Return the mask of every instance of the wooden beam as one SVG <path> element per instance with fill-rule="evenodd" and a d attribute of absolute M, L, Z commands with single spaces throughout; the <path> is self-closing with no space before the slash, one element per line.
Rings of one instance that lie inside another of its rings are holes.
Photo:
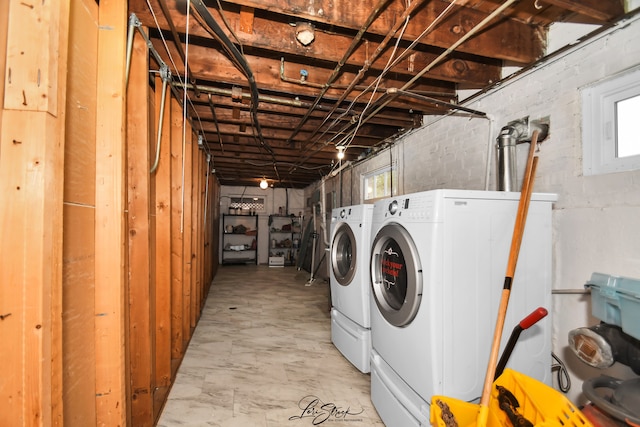
<path fill-rule="evenodd" d="M 162 95 L 162 81 L 159 75 L 156 79 L 155 103 L 156 117 L 156 123 L 160 121 L 159 112 L 164 104 L 164 116 L 162 122 L 162 129 L 159 161 L 155 174 L 155 222 L 156 232 L 155 265 L 156 269 L 155 334 L 156 367 L 155 372 L 155 387 L 169 387 L 171 380 L 171 281 L 172 277 L 171 264 L 171 117 L 170 90 L 168 86 L 163 100 Z"/>
<path fill-rule="evenodd" d="M 41 111 L 46 111 L 57 116 L 58 72 L 58 39 L 60 19 L 68 20 L 68 8 L 66 8 L 67 17 L 60 16 L 60 2 L 55 1 L 33 4 L 11 0 L 12 5 L 9 9 L 8 30 L 9 37 L 8 52 L 6 63 L 6 80 L 4 104 L 4 108 L 9 109 Z M 19 46 L 11 39 L 19 34 Z M 24 31 L 29 27 L 33 31 Z"/>
<path fill-rule="evenodd" d="M 4 2 L 0 2 L 0 79 L 1 77 L 0 86 L 0 100 L 2 100 L 2 104 L 0 106 L 0 128 L 2 125 L 2 116 L 4 109 L 4 99 L 6 75 L 7 42 L 8 34 L 9 8 L 10 2 L 6 1 Z"/>
<path fill-rule="evenodd" d="M 97 85 L 97 105 L 101 106 L 96 125 L 96 241 L 95 317 L 96 379 L 96 425 L 101 426 L 123 426 L 127 424 L 127 406 L 125 378 L 125 319 L 124 298 L 125 294 L 124 261 L 125 238 L 124 233 L 125 173 L 125 86 L 124 82 L 127 11 L 127 3 L 117 0 L 101 0 L 99 7 L 98 66 Z"/>
<path fill-rule="evenodd" d="M 287 81 L 282 80 L 280 73 L 281 59 L 246 54 L 245 57 L 254 74 L 256 83 L 259 89 L 280 92 L 300 96 L 315 97 L 320 91 L 320 86 L 324 85 L 333 71 L 333 68 L 308 64 L 301 61 L 287 62 Z M 224 53 L 209 47 L 194 45 L 189 46 L 190 66 L 194 77 L 201 81 L 214 81 L 246 87 L 247 83 L 245 76 L 238 72 L 237 68 Z M 356 74 L 352 69 L 344 68 L 335 82 L 324 96 L 329 99 L 338 99 L 342 94 L 344 90 L 353 80 Z M 434 80 L 423 79 L 411 88 L 417 91 L 444 93 L 454 93 L 454 83 Z M 396 74 L 390 73 L 383 78 L 380 85 L 380 91 L 384 92 L 388 88 L 398 88 L 403 86 L 407 79 L 398 79 Z M 358 89 L 353 91 L 345 102 L 350 102 L 367 86 L 373 81 L 374 76 L 369 76 L 362 81 Z M 309 76 L 306 84 L 300 84 L 294 73 L 305 68 Z M 159 53 L 166 62 L 170 61 L 168 54 L 164 50 Z M 177 54 L 174 48 L 170 46 L 169 51 L 174 58 Z M 177 64 L 179 74 L 183 72 L 183 64 Z M 361 102 L 366 104 L 366 97 Z"/>
<path fill-rule="evenodd" d="M 185 350 L 191 337 L 191 321 L 192 293 L 191 289 L 192 271 L 192 236 L 191 232 L 192 222 L 192 202 L 193 198 L 192 189 L 192 182 L 193 150 L 192 148 L 194 135 L 190 123 L 186 121 L 184 130 L 186 139 L 183 144 L 184 168 L 184 178 L 182 184 L 184 189 L 182 203 L 182 226 L 181 228 L 183 235 L 183 317 L 182 321 L 183 339 L 183 345 Z"/>
<path fill-rule="evenodd" d="M 354 33 L 364 20 L 351 19 L 346 25 L 347 31 L 329 31 L 318 29 L 315 33 L 315 39 L 310 45 L 304 46 L 295 40 L 296 27 L 290 24 L 293 20 L 308 21 L 316 21 L 312 18 L 302 19 L 300 13 L 296 13 L 289 19 L 274 20 L 273 15 L 254 15 L 252 32 L 237 32 L 236 35 L 244 46 L 278 53 L 274 57 L 285 55 L 289 57 L 296 56 L 336 64 L 352 42 Z M 500 79 L 500 61 L 487 61 L 486 59 L 502 53 L 487 51 L 469 52 L 478 55 L 485 53 L 485 58 L 464 58 L 456 53 L 433 69 L 431 76 L 445 80 L 462 82 L 474 86 L 480 85 L 488 79 Z M 412 75 L 429 63 L 439 54 L 435 52 L 426 52 L 423 46 L 392 69 L 393 73 Z M 371 54 L 377 49 L 380 38 L 367 33 L 362 42 L 347 60 L 346 65 L 360 67 L 371 59 Z M 417 20 L 415 34 L 404 38 L 410 42 L 414 40 L 435 16 L 431 11 L 422 10 L 412 16 L 412 20 Z M 140 3 L 136 0 L 130 2 L 138 17 L 147 25 L 154 25 L 153 16 L 148 12 L 147 2 Z M 374 74 L 385 68 L 391 56 L 392 49 L 386 49 L 371 66 L 371 70 Z M 242 25 L 242 13 L 225 10 L 224 16 L 234 29 Z M 190 34 L 208 38 L 211 37 L 198 25 L 191 25 Z M 174 22 L 179 22 L 179 28 L 186 28 L 186 19 L 184 15 L 176 16 Z M 375 29 L 375 23 L 373 32 L 383 37 L 391 27 Z M 213 18 L 221 22 L 222 17 L 216 8 L 210 8 Z M 346 24 L 341 20 L 332 22 L 332 26 Z M 396 8 L 399 17 L 404 9 Z M 168 31 L 168 27 L 161 22 L 162 28 Z M 448 32 L 450 28 L 444 28 L 443 32 Z M 527 27 L 527 33 L 532 33 L 531 29 Z M 288 75 L 294 79 L 300 76 Z M 359 3 L 358 9 L 364 10 Z M 347 7 L 354 9 L 351 3 Z M 479 16 L 487 15 L 475 12 Z M 233 40 L 234 36 L 227 34 Z M 444 49 L 449 46 L 439 46 Z M 197 39 L 191 42 L 198 43 Z"/>
<path fill-rule="evenodd" d="M 156 301 L 151 301 L 150 285 L 150 213 L 149 209 L 150 187 L 150 156 L 149 152 L 151 123 L 149 117 L 148 51 L 145 41 L 140 35 L 135 34 L 127 95 L 127 168 L 128 172 L 127 211 L 128 260 L 129 342 L 131 409 L 132 424 L 138 426 L 153 426 L 152 354 L 151 315 L 151 305 Z"/>
<path fill-rule="evenodd" d="M 625 12 L 621 1 L 584 0 L 577 1 L 573 0 L 545 0 L 545 3 L 558 6 L 595 19 L 601 22 L 608 22 L 620 16 Z"/>
<path fill-rule="evenodd" d="M 0 22 L 5 24 L 0 31 L 0 52 L 3 56 L 1 72 L 4 82 L 0 89 L 3 111 L 0 116 L 0 233 L 3 237 L 0 247 L 0 311 L 3 318 L 0 327 L 0 355 L 5 373 L 0 390 L 0 412 L 2 420 L 9 425 L 46 426 L 63 424 L 62 378 L 62 247 L 66 76 L 62 71 L 67 68 L 69 24 L 69 3 L 56 1 L 25 6 L 22 2 L 13 0 L 0 5 Z M 39 74 L 48 84 L 39 88 L 40 81 L 30 78 Z"/>
<path fill-rule="evenodd" d="M 65 423 L 69 425 L 94 425 L 96 421 L 96 368 L 94 311 L 95 291 L 95 233 L 96 123 L 97 109 L 95 88 L 97 71 L 98 5 L 94 0 L 71 1 L 69 41 L 69 49 L 66 121 L 65 154 L 63 253 L 63 360 L 64 374 L 63 403 Z"/>
<path fill-rule="evenodd" d="M 240 23 L 239 27 L 241 32 L 248 34 L 253 34 L 254 16 L 254 9 L 252 8 L 242 6 L 240 9 L 240 13 L 239 15 L 240 19 Z"/>
<path fill-rule="evenodd" d="M 190 322 L 192 330 L 197 324 L 199 317 L 199 294 L 198 289 L 200 281 L 199 275 L 198 240 L 199 235 L 198 212 L 199 208 L 200 182 L 199 166 L 200 158 L 200 151 L 197 143 L 191 143 L 192 166 L 190 170 L 191 178 L 191 227 L 190 225 L 191 239 L 190 257 L 191 265 L 191 297 Z"/>
<path fill-rule="evenodd" d="M 0 246 L 3 255 L 0 260 L 0 314 L 6 316 L 0 327 L 0 338 L 3 343 L 0 350 L 0 359 L 5 367 L 2 387 L 0 387 L 0 409 L 3 419 L 14 425 L 47 426 L 53 423 L 52 405 L 62 408 L 61 396 L 52 395 L 53 381 L 52 342 L 59 340 L 53 336 L 53 319 L 62 313 L 52 313 L 52 304 L 58 309 L 57 299 L 60 295 L 62 252 L 61 247 L 62 223 L 63 143 L 60 139 L 57 119 L 47 113 L 27 111 L 6 110 L 3 115 L 0 164 L 0 233 L 3 237 Z"/>
<path fill-rule="evenodd" d="M 183 253 L 182 209 L 183 203 L 182 199 L 183 155 L 183 120 L 182 110 L 177 100 L 172 97 L 170 105 L 171 127 L 171 246 L 171 274 L 172 278 L 171 307 L 172 319 L 171 323 L 172 337 L 172 359 L 181 359 L 186 348 L 183 344 L 183 330 L 182 326 L 183 312 Z"/>

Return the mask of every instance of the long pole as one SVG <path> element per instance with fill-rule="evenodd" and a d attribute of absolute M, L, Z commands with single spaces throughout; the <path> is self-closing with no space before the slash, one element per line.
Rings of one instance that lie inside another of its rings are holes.
<path fill-rule="evenodd" d="M 523 235 L 537 166 L 538 157 L 534 155 L 539 133 L 536 129 L 533 133 L 517 212 L 503 288 L 498 313 L 491 350 L 484 383 L 476 425 L 480 427 L 485 427 L 487 421 L 490 397 L 498 359 L 498 354 L 514 276 Z"/>

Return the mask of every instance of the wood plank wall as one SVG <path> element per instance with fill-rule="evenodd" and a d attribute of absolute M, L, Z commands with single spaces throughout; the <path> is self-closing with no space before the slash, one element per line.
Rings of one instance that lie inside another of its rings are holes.
<path fill-rule="evenodd" d="M 0 383 L 0 416 L 6 425 L 61 425 L 63 412 L 62 395 L 62 252 L 64 157 L 67 45 L 69 26 L 69 2 L 36 2 L 32 5 L 10 0 L 0 6 L 2 70 L 2 109 L 0 127 L 0 246 L 0 361 L 2 368 Z"/>
<path fill-rule="evenodd" d="M 150 78 L 147 48 L 137 35 L 128 89 L 125 84 L 126 4 L 117 0 L 53 0 L 35 3 L 32 9 L 19 0 L 0 1 L 0 187 L 0 316 L 0 360 L 4 373 L 0 378 L 0 425 L 23 426 L 154 426 L 197 322 L 217 267 L 220 187 L 197 143 L 197 133 L 183 117 L 181 100 L 161 95 L 162 80 Z M 159 169 L 150 173 L 156 152 L 159 109 L 165 103 Z"/>
<path fill-rule="evenodd" d="M 95 274 L 95 220 L 96 132 L 97 106 L 95 92 L 84 90 L 96 86 L 97 72 L 96 56 L 98 32 L 97 24 L 98 7 L 94 0 L 83 0 L 71 3 L 69 43 L 69 64 L 67 74 L 67 106 L 64 181 L 63 290 L 63 365 L 64 379 L 63 402 L 66 425 L 91 425 L 96 418 L 95 389 L 96 391 L 94 326 Z"/>

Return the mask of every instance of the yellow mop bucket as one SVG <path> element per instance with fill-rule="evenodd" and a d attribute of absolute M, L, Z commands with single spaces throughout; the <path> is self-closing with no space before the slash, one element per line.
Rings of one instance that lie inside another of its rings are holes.
<path fill-rule="evenodd" d="M 567 427 L 593 427 L 588 418 L 563 395 L 554 389 L 532 378 L 507 368 L 493 384 L 486 423 L 486 427 L 523 427 L 527 426 L 540 427 L 560 426 Z M 479 405 L 444 396 L 433 396 L 431 401 L 430 420 L 432 427 L 471 427 L 477 425 L 481 406 Z"/>

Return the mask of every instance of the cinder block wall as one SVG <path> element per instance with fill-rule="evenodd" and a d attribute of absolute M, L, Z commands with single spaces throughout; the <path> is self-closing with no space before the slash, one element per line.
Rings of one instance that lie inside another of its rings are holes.
<path fill-rule="evenodd" d="M 375 157 L 343 172 L 342 205 L 361 203 L 361 175 L 395 162 L 399 169 L 398 193 L 404 194 L 440 188 L 471 189 L 496 189 L 494 144 L 499 131 L 508 122 L 528 116 L 530 120 L 546 118 L 550 121 L 550 136 L 541 146 L 535 191 L 557 193 L 558 199 L 554 206 L 553 288 L 581 290 L 593 271 L 640 278 L 640 223 L 640 171 L 618 173 L 595 176 L 582 176 L 581 92 L 580 88 L 640 64 L 640 20 L 636 17 L 618 29 L 600 36 L 504 83 L 499 87 L 470 101 L 465 106 L 488 113 L 490 119 L 449 117 L 425 118 L 425 125 Z M 597 323 L 597 319 L 591 317 L 591 298 L 587 295 L 557 294 L 553 298 L 554 351 L 568 366 L 572 379 L 572 387 L 568 396 L 576 402 L 582 402 L 581 385 L 585 379 L 605 373 L 586 366 L 571 353 L 567 346 L 567 334 L 572 329 Z M 617 376 L 632 376 L 631 370 L 617 364 L 607 373 Z M 524 165 L 529 146 L 523 143 L 518 149 L 519 165 Z M 338 190 L 337 179 L 326 183 L 326 187 Z M 491 169 L 487 175 L 488 160 Z"/>

